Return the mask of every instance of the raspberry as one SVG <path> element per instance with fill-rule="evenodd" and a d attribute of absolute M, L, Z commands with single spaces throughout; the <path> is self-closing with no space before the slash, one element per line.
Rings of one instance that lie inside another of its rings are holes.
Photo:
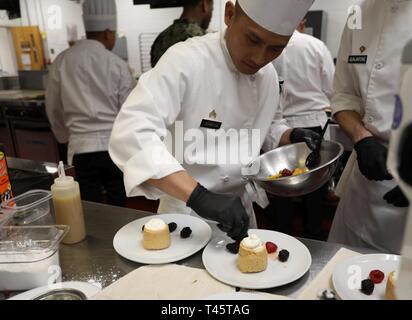
<path fill-rule="evenodd" d="M 175 231 L 177 228 L 177 224 L 173 222 L 168 224 L 169 230 L 171 233 Z"/>
<path fill-rule="evenodd" d="M 271 242 L 266 242 L 266 249 L 268 253 L 274 253 L 276 252 L 278 248 L 277 245 Z"/>
<path fill-rule="evenodd" d="M 186 239 L 184 238 L 189 238 L 192 233 L 192 231 L 190 227 L 187 227 L 183 228 L 180 234 L 181 238 Z"/>
<path fill-rule="evenodd" d="M 384 280 L 385 276 L 383 272 L 379 270 L 372 270 L 369 275 L 370 280 L 375 284 L 379 284 Z"/>
<path fill-rule="evenodd" d="M 281 177 L 285 177 L 292 176 L 293 174 L 293 172 L 287 169 L 285 169 L 281 171 Z"/>

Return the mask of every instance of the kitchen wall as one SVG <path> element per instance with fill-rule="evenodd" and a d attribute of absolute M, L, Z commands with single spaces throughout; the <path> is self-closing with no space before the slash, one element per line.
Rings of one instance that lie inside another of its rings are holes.
<path fill-rule="evenodd" d="M 326 32 L 327 36 L 326 40 L 326 44 L 334 57 L 336 57 L 339 49 L 341 37 L 348 15 L 348 9 L 354 4 L 358 3 L 360 0 L 316 0 L 311 10 L 324 10 L 327 14 L 327 27 Z"/>
<path fill-rule="evenodd" d="M 0 10 L 0 71 L 0 75 L 17 75 L 17 66 L 12 39 L 9 31 L 7 27 L 14 26 L 21 26 L 21 19 L 17 19 L 9 20 L 7 13 L 3 10 Z"/>
<path fill-rule="evenodd" d="M 84 26 L 82 18 L 82 8 L 80 4 L 74 1 L 62 0 L 20 0 L 22 19 L 22 25 L 38 25 L 46 40 L 45 45 L 46 59 L 54 60 L 59 53 L 68 48 L 68 36 L 67 27 L 74 27 L 77 31 L 77 38 L 79 39 L 85 35 Z"/>

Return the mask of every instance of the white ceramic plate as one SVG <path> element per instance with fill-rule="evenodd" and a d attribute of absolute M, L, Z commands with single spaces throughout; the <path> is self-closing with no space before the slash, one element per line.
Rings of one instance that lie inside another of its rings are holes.
<path fill-rule="evenodd" d="M 312 260 L 311 255 L 306 246 L 295 238 L 288 235 L 273 231 L 267 230 L 249 230 L 249 235 L 256 234 L 264 242 L 269 241 L 275 243 L 278 247 L 278 252 L 283 249 L 289 250 L 290 254 L 288 261 L 283 263 L 276 259 L 276 255 L 271 254 L 268 259 L 268 265 L 265 271 L 258 273 L 248 274 L 240 272 L 237 266 L 237 255 L 229 253 L 226 248 L 226 244 L 234 241 L 224 236 L 212 240 L 205 249 L 203 253 L 203 263 L 206 269 L 215 279 L 232 286 L 249 289 L 266 289 L 281 286 L 292 282 L 299 279 L 309 270 Z"/>
<path fill-rule="evenodd" d="M 56 283 L 51 285 L 33 289 L 17 295 L 8 300 L 32 300 L 47 292 L 51 290 L 60 289 L 74 289 L 82 292 L 89 299 L 102 290 L 98 287 L 86 282 L 78 282 L 72 281 L 74 282 L 66 282 Z"/>
<path fill-rule="evenodd" d="M 390 272 L 399 270 L 400 256 L 387 254 L 370 254 L 368 255 L 362 255 L 343 261 L 336 266 L 332 276 L 333 284 L 337 293 L 342 300 L 383 300 L 385 295 L 387 279 Z M 361 281 L 368 278 L 370 271 L 378 269 L 385 273 L 385 278 L 381 284 L 376 284 L 373 293 L 369 296 L 364 294 L 360 291 L 361 285 Z"/>
<path fill-rule="evenodd" d="M 136 262 L 146 264 L 163 264 L 175 262 L 186 258 L 194 254 L 203 248 L 210 241 L 212 233 L 210 226 L 206 222 L 199 218 L 188 215 L 178 214 L 165 214 L 142 218 L 132 222 L 120 229 L 115 236 L 113 242 L 114 247 L 117 253 L 127 259 Z M 159 218 L 167 223 L 175 222 L 178 226 L 176 230 L 171 235 L 171 246 L 163 250 L 147 250 L 143 248 L 143 234 L 142 229 L 143 225 L 153 218 Z M 193 231 L 191 236 L 185 240 L 180 237 L 180 231 L 185 227 L 190 227 Z"/>

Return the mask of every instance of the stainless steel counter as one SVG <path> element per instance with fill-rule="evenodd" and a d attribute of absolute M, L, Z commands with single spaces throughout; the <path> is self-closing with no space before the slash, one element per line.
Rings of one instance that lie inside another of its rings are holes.
<path fill-rule="evenodd" d="M 85 217 L 88 236 L 84 241 L 78 244 L 69 246 L 65 245 L 61 245 L 60 256 L 64 282 L 73 280 L 100 283 L 104 288 L 128 273 L 142 265 L 127 260 L 118 255 L 113 248 L 112 241 L 117 231 L 126 224 L 132 221 L 145 216 L 151 215 L 151 213 L 122 208 L 115 207 L 92 203 L 84 202 Z M 341 245 L 305 239 L 300 239 L 308 248 L 311 253 L 313 262 L 308 273 L 300 279 L 293 283 L 285 286 L 263 291 L 275 294 L 285 295 L 293 298 L 297 296 L 311 281 L 322 269 L 325 265 L 342 246 Z M 188 266 L 200 268 L 204 268 L 201 257 L 201 251 L 193 256 L 177 263 Z M 361 249 L 351 248 L 360 252 L 366 253 L 366 251 Z"/>

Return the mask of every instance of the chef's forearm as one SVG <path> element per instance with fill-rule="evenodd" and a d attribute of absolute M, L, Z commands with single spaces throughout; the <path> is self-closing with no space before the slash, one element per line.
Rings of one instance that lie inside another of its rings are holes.
<path fill-rule="evenodd" d="M 153 179 L 147 181 L 148 184 L 166 193 L 171 196 L 180 200 L 186 203 L 193 191 L 197 187 L 198 182 L 193 179 L 186 171 L 179 171 L 163 178 L 155 180 Z"/>
<path fill-rule="evenodd" d="M 282 135 L 280 141 L 279 146 L 284 146 L 290 144 L 291 144 L 290 136 L 293 129 L 289 129 L 285 131 Z"/>
<path fill-rule="evenodd" d="M 342 129 L 352 141 L 355 144 L 359 141 L 367 137 L 372 136 L 372 133 L 366 129 L 363 123 L 360 115 L 356 112 L 347 110 L 348 111 L 341 111 L 334 115 L 335 120 L 339 124 Z"/>

